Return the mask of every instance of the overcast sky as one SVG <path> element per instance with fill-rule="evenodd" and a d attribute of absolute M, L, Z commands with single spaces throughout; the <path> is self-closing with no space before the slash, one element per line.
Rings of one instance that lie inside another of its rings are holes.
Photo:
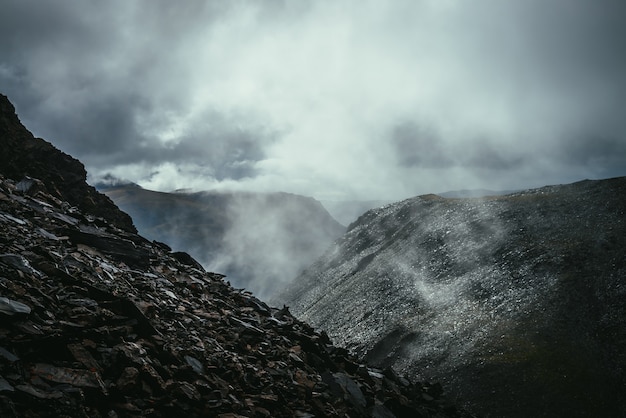
<path fill-rule="evenodd" d="M 626 175 L 626 3 L 622 0 L 527 0 L 233 1 L 70 1 L 0 0 L 0 90 L 13 102 L 23 123 L 35 134 L 84 162 L 93 182 L 105 173 L 136 182 L 147 188 L 167 191 L 179 188 L 210 189 L 218 188 L 292 192 L 324 199 L 398 199 L 424 193 L 473 188 L 510 189 Z"/>

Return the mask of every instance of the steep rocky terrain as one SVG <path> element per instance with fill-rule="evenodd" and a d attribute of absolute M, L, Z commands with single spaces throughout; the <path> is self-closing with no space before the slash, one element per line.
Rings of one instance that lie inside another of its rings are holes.
<path fill-rule="evenodd" d="M 5 97 L 0 96 L 4 134 L 0 147 L 0 155 L 12 154 L 10 165 L 0 165 L 0 417 L 149 417 L 197 416 L 231 418 L 238 417 L 461 417 L 468 416 L 446 401 L 438 384 L 412 383 L 389 369 L 374 369 L 360 363 L 344 349 L 334 346 L 325 334 L 294 318 L 287 308 L 273 309 L 251 294 L 233 289 L 219 274 L 207 273 L 189 254 L 171 251 L 167 245 L 150 241 L 134 233 L 125 215 L 107 200 L 93 194 L 94 201 L 109 202 L 101 216 L 87 210 L 82 199 L 66 200 L 74 195 L 64 180 L 79 178 L 85 172 L 81 164 L 70 163 L 63 170 L 51 167 L 52 175 L 33 178 L 40 166 L 39 155 L 19 145 L 19 140 L 31 141 Z M 71 159 L 49 145 L 37 140 L 50 162 Z M 8 176 L 20 170 L 32 176 L 16 181 Z M 93 192 L 86 184 L 75 185 L 87 193 Z"/>
<path fill-rule="evenodd" d="M 0 165 L 2 172 L 7 178 L 19 181 L 27 176 L 42 180 L 47 192 L 58 198 L 75 206 L 88 213 L 98 216 L 107 216 L 111 223 L 124 230 L 132 232 L 136 232 L 131 219 L 127 214 L 118 210 L 111 200 L 97 191 L 86 183 L 86 172 L 82 163 L 57 149 L 51 144 L 40 138 L 36 138 L 17 120 L 15 109 L 6 96 L 0 94 Z"/>
<path fill-rule="evenodd" d="M 345 232 L 345 228 L 332 218 L 319 202 L 312 198 L 285 193 L 217 192 L 183 193 L 166 193 L 147 190 L 133 184 L 114 186 L 100 189 L 123 210 L 131 215 L 140 233 L 147 238 L 167 243 L 175 249 L 187 252 L 207 268 L 225 274 L 234 286 L 248 289 L 262 299 L 272 295 L 296 277 Z"/>
<path fill-rule="evenodd" d="M 626 416 L 626 177 L 599 181 L 585 181 L 569 185 L 545 187 L 504 196 L 470 199 L 448 199 L 433 195 L 421 196 L 367 212 L 351 225 L 343 238 L 308 270 L 277 301 L 290 304 L 295 315 L 328 332 L 333 339 L 382 368 L 390 366 L 417 379 L 437 379 L 471 410 L 493 417 L 565 416 Z"/>

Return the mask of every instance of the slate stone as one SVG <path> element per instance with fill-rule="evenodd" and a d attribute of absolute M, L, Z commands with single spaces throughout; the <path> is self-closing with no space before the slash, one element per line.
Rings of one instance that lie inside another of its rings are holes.
<path fill-rule="evenodd" d="M 0 392 L 12 392 L 15 390 L 13 386 L 1 376 L 0 377 Z"/>
<path fill-rule="evenodd" d="M 7 316 L 25 316 L 31 314 L 31 308 L 23 303 L 4 297 L 0 297 L 0 314 Z"/>

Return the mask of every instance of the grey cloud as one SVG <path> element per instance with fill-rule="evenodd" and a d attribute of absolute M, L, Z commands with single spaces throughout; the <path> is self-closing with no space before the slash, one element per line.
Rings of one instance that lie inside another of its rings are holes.
<path fill-rule="evenodd" d="M 185 164 L 191 164 L 206 168 L 199 175 L 209 176 L 217 180 L 228 178 L 236 180 L 254 175 L 255 171 L 253 163 L 262 160 L 265 156 L 264 147 L 275 140 L 277 134 L 258 127 L 240 128 L 217 115 L 211 115 L 213 122 L 206 124 L 196 124 L 193 130 L 179 137 L 175 143 L 150 143 L 148 139 L 126 142 L 116 150 L 120 155 L 115 159 L 118 164 L 125 164 L 140 163 L 153 166 L 157 166 L 164 163 Z M 98 153 L 93 150 L 85 155 Z M 132 135 L 132 130 L 127 133 Z"/>
<path fill-rule="evenodd" d="M 520 2 L 480 0 L 474 2 L 425 0 L 348 2 L 231 1 L 187 2 L 181 5 L 163 1 L 49 2 L 4 0 L 0 17 L 0 90 L 14 102 L 23 122 L 35 133 L 82 160 L 90 172 L 104 173 L 132 166 L 125 172 L 141 183 L 144 173 L 163 173 L 162 164 L 175 164 L 182 183 L 207 176 L 216 181 L 251 189 L 282 190 L 335 199 L 341 194 L 368 199 L 473 187 L 496 188 L 521 181 L 554 183 L 595 175 L 624 175 L 626 72 L 626 4 L 616 0 L 531 0 Z M 160 175 L 152 175 L 156 187 Z"/>
<path fill-rule="evenodd" d="M 458 152 L 463 165 L 470 168 L 478 170 L 498 171 L 518 169 L 525 164 L 528 163 L 527 156 L 517 150 L 513 150 L 507 149 L 507 145 L 498 143 L 498 141 L 490 141 L 483 139 L 477 139 L 465 145 L 462 145 Z"/>
<path fill-rule="evenodd" d="M 52 116 L 47 121 L 47 129 L 54 138 L 66 147 L 69 152 L 89 158 L 90 155 L 100 155 L 116 152 L 122 157 L 144 140 L 137 130 L 134 116 L 138 110 L 146 105 L 141 98 L 130 95 L 123 96 L 103 97 L 91 97 L 81 98 L 82 111 L 69 122 L 63 96 L 59 97 L 59 102 L 52 104 L 48 114 Z M 57 98 L 53 96 L 47 100 L 54 102 Z"/>
<path fill-rule="evenodd" d="M 403 122 L 394 127 L 390 135 L 390 140 L 399 163 L 400 164 L 407 167 L 416 166 L 426 168 L 446 168 L 452 166 L 454 163 L 451 153 L 446 150 L 442 143 L 443 139 L 439 135 L 433 128 L 424 127 L 415 123 L 407 122 Z"/>
<path fill-rule="evenodd" d="M 26 2 L 8 2 L 0 18 L 0 87 L 15 101 L 24 122 L 36 133 L 46 137 L 63 150 L 79 157 L 91 168 L 133 163 L 157 165 L 166 162 L 178 163 L 187 162 L 208 166 L 216 178 L 232 177 L 236 179 L 255 174 L 249 164 L 264 157 L 262 148 L 268 141 L 269 134 L 262 129 L 214 111 L 207 111 L 171 143 L 165 144 L 154 138 L 192 110 L 184 95 L 192 86 L 186 85 L 187 67 L 193 64 L 181 62 L 180 50 L 193 32 L 212 24 L 214 20 L 228 13 L 228 7 L 218 2 L 193 2 L 180 5 L 166 2 L 129 4 L 125 3 L 85 5 L 72 2 L 44 3 Z"/>
<path fill-rule="evenodd" d="M 491 141 L 484 138 L 476 138 L 468 137 L 456 142 L 447 142 L 443 136 L 432 127 L 425 127 L 416 123 L 404 122 L 394 126 L 389 136 L 390 142 L 393 146 L 398 163 L 406 167 L 411 167 L 442 170 L 455 167 L 477 170 L 508 170 L 516 168 L 525 163 L 525 158 L 519 150 L 507 149 L 505 145 L 499 144 L 497 140 Z"/>
<path fill-rule="evenodd" d="M 574 167 L 591 168 L 595 170 L 599 176 L 608 177 L 612 176 L 612 173 L 619 173 L 626 165 L 626 140 L 622 137 L 601 137 L 593 135 L 588 135 L 575 138 L 570 138 L 566 145 L 561 149 L 553 151 L 561 154 L 554 158 L 562 161 L 564 165 Z"/>
<path fill-rule="evenodd" d="M 223 119 L 217 116 L 211 124 L 196 126 L 196 130 L 189 135 L 182 137 L 180 142 L 170 148 L 165 144 L 166 150 L 152 148 L 149 152 L 150 162 L 155 163 L 166 161 L 182 162 L 186 161 L 202 165 L 207 165 L 213 168 L 213 177 L 219 181 L 225 178 L 238 179 L 254 175 L 255 171 L 252 164 L 265 158 L 265 147 L 276 139 L 277 134 L 270 131 L 265 131 L 260 127 L 238 128 L 236 124 Z"/>

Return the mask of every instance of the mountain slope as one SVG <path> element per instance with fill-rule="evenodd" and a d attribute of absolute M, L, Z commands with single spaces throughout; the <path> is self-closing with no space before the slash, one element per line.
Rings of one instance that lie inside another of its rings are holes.
<path fill-rule="evenodd" d="M 0 175 L 0 370 L 0 416 L 7 418 L 28 417 L 144 417 L 199 416 L 247 417 L 342 416 L 365 417 L 417 416 L 458 417 L 468 416 L 443 399 L 440 385 L 412 384 L 392 372 L 368 368 L 342 350 L 332 345 L 326 335 L 295 319 L 287 309 L 272 309 L 249 293 L 234 290 L 223 281 L 221 275 L 203 272 L 194 260 L 182 253 L 168 253 L 168 249 L 105 222 L 96 222 L 77 210 L 68 212 L 60 200 L 33 188 L 22 188 Z"/>
<path fill-rule="evenodd" d="M 378 365 L 391 366 L 416 378 L 440 380 L 473 410 L 497 417 L 554 416 L 622 416 L 625 412 L 626 323 L 626 177 L 542 188 L 499 197 L 475 199 L 447 199 L 434 195 L 420 196 L 365 213 L 336 244 L 275 301 L 289 304 L 297 316 L 322 329 L 341 344 Z"/>
<path fill-rule="evenodd" d="M 306 417 L 317 416 L 340 417 L 468 417 L 444 399 L 440 385 L 410 383 L 389 370 L 371 369 L 331 343 L 326 335 L 295 319 L 286 308 L 273 309 L 249 293 L 237 291 L 224 282 L 219 274 L 205 272 L 193 258 L 117 226 L 124 214 L 82 182 L 73 185 L 109 206 L 109 217 L 100 217 L 72 206 L 63 196 L 75 196 L 66 184 L 57 184 L 58 177 L 78 179 L 85 171 L 73 158 L 63 169 L 54 168 L 54 176 L 16 180 L 7 177 L 6 169 L 34 174 L 42 163 L 18 141 L 30 141 L 29 135 L 1 138 L 0 156 L 11 154 L 11 165 L 0 165 L 0 416 L 8 418 L 25 417 Z M 10 121 L 12 133 L 23 131 L 12 106 L 2 105 L 0 119 Z M 42 140 L 37 140 L 50 161 L 70 158 Z"/>
<path fill-rule="evenodd" d="M 211 271 L 219 271 L 226 275 L 233 285 L 251 290 L 258 296 L 264 298 L 272 295 L 296 277 L 334 242 L 346 229 L 332 218 L 319 202 L 312 198 L 285 193 L 208 192 L 194 193 L 165 193 L 146 190 L 132 184 L 102 189 L 104 193 L 132 217 L 141 234 L 149 238 L 166 243 L 172 247 L 189 253 Z"/>

